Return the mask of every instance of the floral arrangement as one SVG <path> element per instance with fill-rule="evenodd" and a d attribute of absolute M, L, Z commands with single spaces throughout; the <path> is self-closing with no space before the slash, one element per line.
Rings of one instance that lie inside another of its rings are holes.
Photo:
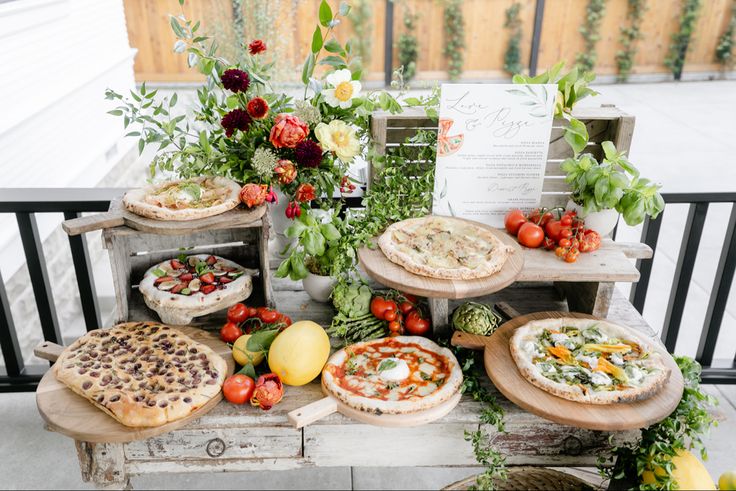
<path fill-rule="evenodd" d="M 378 108 L 394 112 L 402 110 L 399 104 L 388 92 L 365 93 L 360 82 L 360 61 L 350 40 L 343 46 L 334 36 L 333 31 L 349 13 L 350 7 L 344 2 L 336 12 L 323 0 L 319 9 L 319 21 L 312 38 L 311 48 L 302 72 L 304 95 L 299 101 L 272 88 L 269 77 L 274 63 L 267 61 L 268 48 L 262 40 L 254 40 L 242 48 L 247 51 L 240 62 L 234 64 L 219 56 L 217 42 L 199 33 L 200 23 L 187 19 L 183 14 L 170 17 L 170 25 L 177 38 L 174 50 L 187 55 L 188 64 L 206 76 L 206 81 L 197 91 L 198 105 L 190 116 L 171 114 L 178 99 L 177 94 L 159 101 L 155 90 L 148 93 L 144 84 L 127 97 L 109 89 L 106 98 L 120 101 L 120 105 L 109 113 L 122 117 L 125 127 L 138 126 L 127 135 L 138 137 L 139 152 L 149 145 L 158 145 L 158 152 L 151 165 L 151 177 L 162 171 L 185 178 L 203 175 L 226 176 L 242 184 L 241 201 L 250 208 L 278 199 L 273 187 L 278 187 L 287 197 L 286 217 L 295 219 L 312 213 L 312 207 L 336 208 L 333 197 L 351 193 L 356 188 L 348 174 L 349 165 L 358 157 L 365 155 L 370 144 L 369 115 Z M 300 235 L 279 273 L 298 279 L 304 277 L 304 243 Z M 325 73 L 319 78 L 314 76 L 318 66 Z"/>

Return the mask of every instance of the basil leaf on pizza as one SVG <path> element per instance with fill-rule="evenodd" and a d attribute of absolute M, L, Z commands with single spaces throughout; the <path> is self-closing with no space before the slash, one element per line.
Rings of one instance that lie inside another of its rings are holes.
<path fill-rule="evenodd" d="M 533 321 L 517 328 L 510 340 L 510 351 L 520 371 L 529 382 L 543 390 L 556 396 L 575 401 L 593 404 L 606 404 L 646 399 L 657 393 L 669 379 L 670 373 L 653 341 L 647 340 L 629 329 L 603 321 L 575 318 L 556 318 Z"/>

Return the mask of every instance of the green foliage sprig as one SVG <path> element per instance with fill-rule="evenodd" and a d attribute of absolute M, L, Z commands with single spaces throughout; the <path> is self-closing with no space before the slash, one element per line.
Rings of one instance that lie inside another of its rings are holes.
<path fill-rule="evenodd" d="M 732 7 L 730 20 L 726 30 L 719 39 L 718 45 L 716 46 L 715 55 L 716 60 L 725 67 L 733 66 L 734 60 L 734 44 L 736 44 L 736 0 L 734 0 Z"/>
<path fill-rule="evenodd" d="M 418 54 L 419 50 L 418 45 L 418 39 L 416 35 L 416 22 L 418 18 L 417 14 L 412 13 L 407 4 L 403 5 L 403 20 L 404 30 L 399 37 L 397 42 L 399 63 L 403 67 L 402 74 L 404 80 L 408 82 L 416 76 Z"/>
<path fill-rule="evenodd" d="M 665 60 L 665 64 L 672 72 L 675 80 L 680 80 L 690 42 L 698 17 L 701 5 L 701 0 L 684 0 L 680 18 L 678 31 L 671 35 L 671 42 L 668 54 Z"/>
<path fill-rule="evenodd" d="M 373 16 L 371 0 L 355 0 L 352 8 L 348 16 L 351 22 L 355 36 L 354 48 L 361 61 L 363 67 L 367 66 L 370 61 L 372 53 L 372 41 L 373 27 L 372 18 Z"/>
<path fill-rule="evenodd" d="M 504 70 L 508 73 L 513 75 L 522 71 L 523 67 L 521 63 L 521 46 L 522 32 L 520 16 L 521 2 L 514 2 L 505 12 L 505 18 L 504 27 L 510 31 L 510 35 L 507 48 L 504 57 Z"/>
<path fill-rule="evenodd" d="M 642 490 L 675 489 L 672 473 L 673 468 L 672 459 L 678 450 L 691 449 L 699 449 L 703 458 L 707 458 L 702 439 L 716 422 L 708 411 L 718 403 L 717 399 L 705 393 L 700 386 L 701 367 L 698 362 L 688 357 L 674 357 L 683 375 L 685 382 L 683 397 L 674 411 L 663 421 L 641 430 L 641 436 L 637 442 L 612 448 L 610 457 L 598 457 L 598 466 L 601 476 L 609 479 L 624 480 L 630 483 L 637 483 Z M 646 471 L 653 472 L 656 467 L 665 470 L 662 474 L 656 473 L 656 484 L 640 484 L 642 475 Z M 616 467 L 609 466 L 615 462 Z"/>
<path fill-rule="evenodd" d="M 450 80 L 457 81 L 462 73 L 464 58 L 465 39 L 464 38 L 465 31 L 464 20 L 462 10 L 462 0 L 445 0 L 444 17 L 444 22 L 445 44 L 443 52 L 448 61 L 448 73 Z"/>
<path fill-rule="evenodd" d="M 646 9 L 646 0 L 628 0 L 628 4 L 627 17 L 628 25 L 621 26 L 619 40 L 623 48 L 616 53 L 616 60 L 618 68 L 618 81 L 626 81 L 634 65 L 634 59 L 637 52 L 637 41 L 642 37 L 640 29 L 644 13 Z"/>
<path fill-rule="evenodd" d="M 584 50 L 576 56 L 576 62 L 584 72 L 594 69 L 597 59 L 596 46 L 600 38 L 600 25 L 605 13 L 605 0 L 589 0 L 586 9 L 585 23 L 578 29 L 584 39 Z"/>

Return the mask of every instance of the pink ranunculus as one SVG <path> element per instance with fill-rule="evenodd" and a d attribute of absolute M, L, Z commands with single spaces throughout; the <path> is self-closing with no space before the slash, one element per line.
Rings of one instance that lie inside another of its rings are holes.
<path fill-rule="evenodd" d="M 297 144 L 305 139 L 309 132 L 309 128 L 307 124 L 302 121 L 297 117 L 286 113 L 280 113 L 275 117 L 274 125 L 271 130 L 269 140 L 275 148 L 294 148 Z"/>

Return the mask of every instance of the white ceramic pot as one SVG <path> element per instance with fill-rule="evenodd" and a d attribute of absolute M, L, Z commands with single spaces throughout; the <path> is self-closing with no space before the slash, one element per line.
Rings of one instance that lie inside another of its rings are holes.
<path fill-rule="evenodd" d="M 566 207 L 567 210 L 575 210 L 578 216 L 585 219 L 585 227 L 596 231 L 602 236 L 607 236 L 612 232 L 616 225 L 619 218 L 619 213 L 614 209 L 607 209 L 596 212 L 591 212 L 586 215 L 582 206 L 580 206 L 571 200 L 569 200 Z"/>
<path fill-rule="evenodd" d="M 294 243 L 294 239 L 288 238 L 285 234 L 286 229 L 294 222 L 292 220 L 286 217 L 285 212 L 288 202 L 288 198 L 278 187 L 274 187 L 278 199 L 278 203 L 269 204 L 269 211 L 271 214 L 272 228 L 277 247 L 277 253 L 281 253 L 288 245 L 292 245 Z"/>
<path fill-rule="evenodd" d="M 333 289 L 336 283 L 336 280 L 330 276 L 322 276 L 313 274 L 309 271 L 306 276 L 302 281 L 304 289 L 312 299 L 318 302 L 328 302 Z"/>

